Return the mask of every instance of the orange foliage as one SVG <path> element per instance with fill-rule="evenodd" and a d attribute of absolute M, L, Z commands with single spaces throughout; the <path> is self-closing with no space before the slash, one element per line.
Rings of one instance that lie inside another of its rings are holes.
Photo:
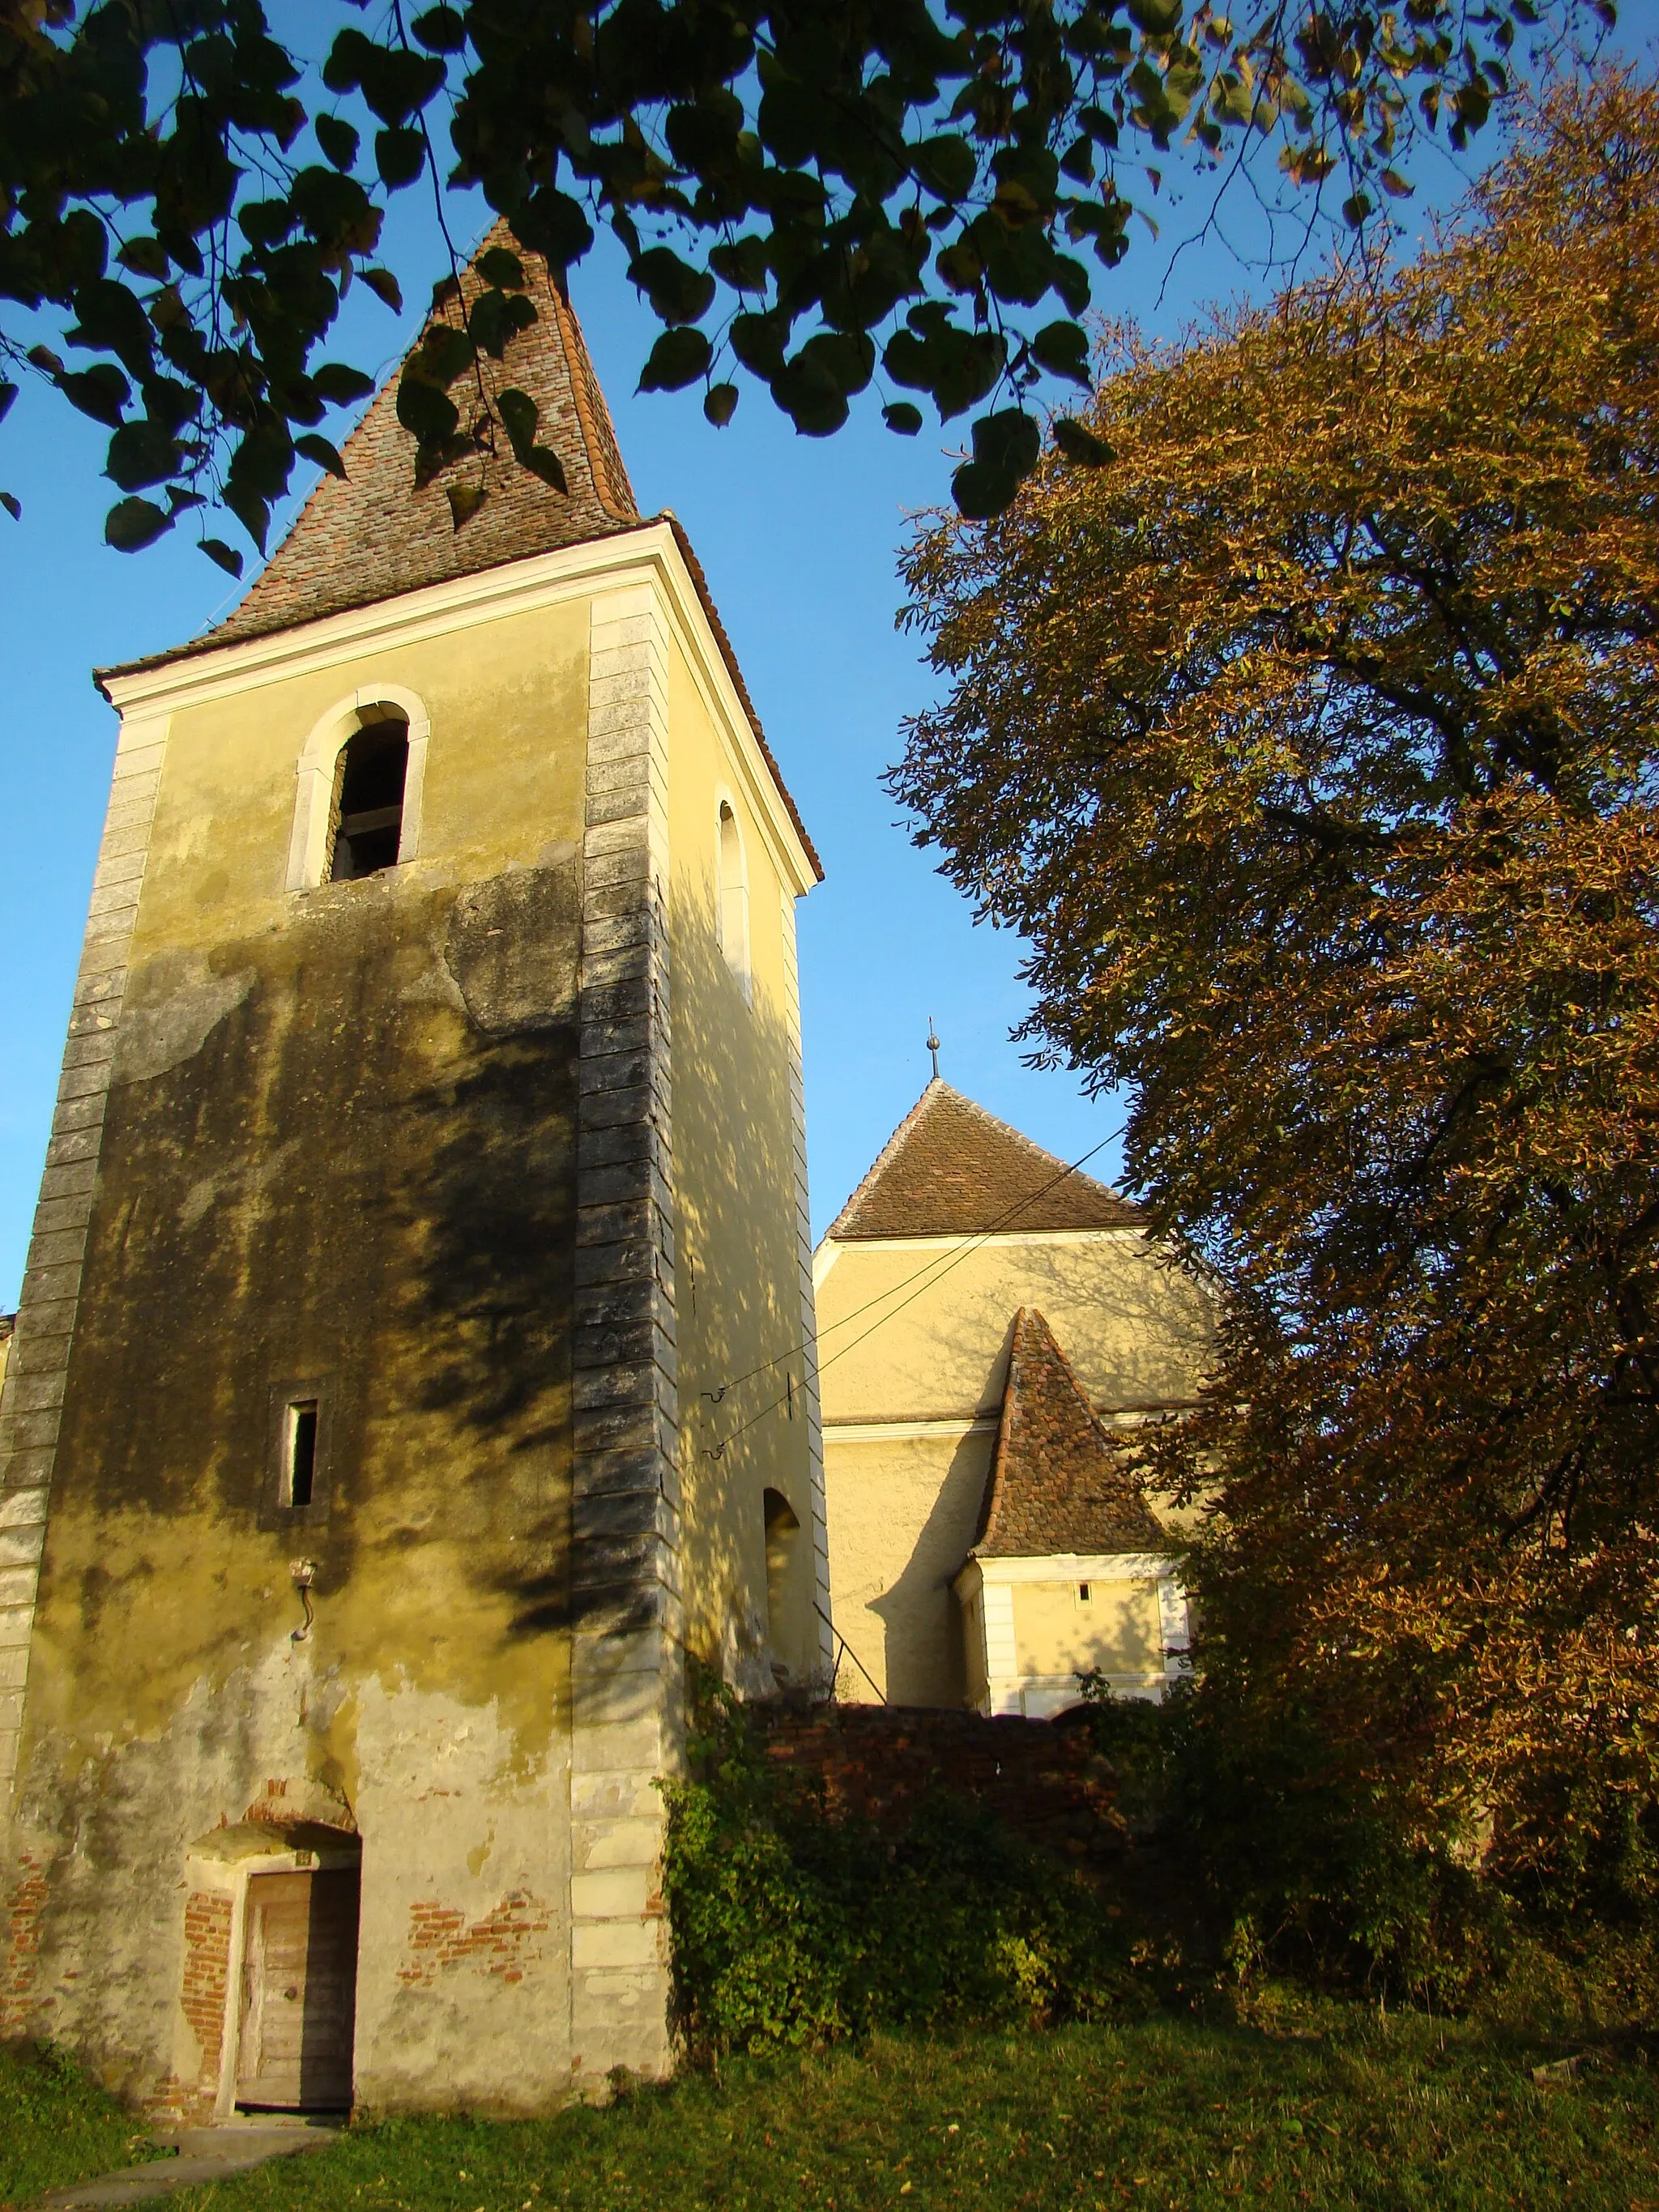
<path fill-rule="evenodd" d="M 1167 1481 L 1219 1480 L 1221 1509 L 1196 1557 L 1211 1682 L 1263 1713 L 1294 1703 L 1364 1780 L 1401 1786 L 1425 1823 L 1496 1839 L 1513 1866 L 1559 1857 L 1567 1824 L 1655 1798 L 1659 1720 L 1659 91 L 1611 72 L 1535 103 L 1507 157 L 1413 265 L 1392 273 L 1359 261 L 1164 351 L 1121 331 L 1090 421 L 1113 458 L 1090 470 L 1054 458 L 999 524 L 932 524 L 908 555 L 910 613 L 951 684 L 941 707 L 915 720 L 894 783 L 960 885 L 1030 938 L 1040 1046 L 1131 1093 L 1128 1165 L 1158 1224 L 1218 1275 L 1228 1319 L 1207 1409 L 1144 1446 Z"/>

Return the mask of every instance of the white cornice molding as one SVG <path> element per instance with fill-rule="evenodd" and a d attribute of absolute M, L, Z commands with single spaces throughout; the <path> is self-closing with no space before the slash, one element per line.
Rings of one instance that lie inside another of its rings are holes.
<path fill-rule="evenodd" d="M 709 618 L 669 524 L 653 524 L 432 586 L 276 633 L 200 651 L 160 666 L 109 674 L 100 681 L 122 717 L 174 713 L 365 658 L 590 595 L 647 585 L 661 593 L 672 623 L 783 880 L 799 896 L 818 879 L 742 703 Z"/>
<path fill-rule="evenodd" d="M 1057 1554 L 1022 1558 L 982 1557 L 975 1553 L 955 1578 L 958 1583 L 973 1570 L 985 1584 L 994 1585 L 1045 1583 L 1138 1582 L 1174 1583 L 1179 1580 L 1179 1559 L 1168 1553 L 1124 1553 L 1104 1554 Z"/>
<path fill-rule="evenodd" d="M 1151 1250 L 1157 1248 L 1146 1231 L 1134 1227 L 1103 1227 L 1073 1229 L 988 1231 L 944 1234 L 852 1238 L 823 1237 L 815 1252 L 815 1267 L 821 1263 L 824 1276 L 839 1258 L 854 1255 L 874 1255 L 889 1249 L 902 1252 L 944 1251 L 982 1246 L 991 1249 L 1018 1245 L 1096 1245 L 1104 1243 L 1139 1244 Z"/>
<path fill-rule="evenodd" d="M 1000 1415 L 986 1416 L 864 1421 L 825 1419 L 822 1425 L 825 1444 L 854 1444 L 925 1439 L 960 1440 L 970 1436 L 994 1436 L 1000 1425 Z"/>

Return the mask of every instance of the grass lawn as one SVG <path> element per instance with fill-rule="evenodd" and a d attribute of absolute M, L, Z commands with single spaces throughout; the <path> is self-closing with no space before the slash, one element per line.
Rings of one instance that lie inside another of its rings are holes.
<path fill-rule="evenodd" d="M 130 2111 L 92 2086 L 72 2064 L 52 2053 L 0 2045 L 0 2206 L 25 2203 L 41 2191 L 142 2160 L 148 2155 L 148 2130 Z"/>
<path fill-rule="evenodd" d="M 1570 2084 L 1534 2088 L 1531 2066 L 1558 2053 L 1474 2027 L 1348 2008 L 1325 2010 L 1318 2039 L 1297 2039 L 1245 2027 L 1165 2017 L 1125 2027 L 977 2034 L 953 2043 L 884 2039 L 858 2052 L 739 2064 L 627 2098 L 609 2111 L 574 2111 L 546 2122 L 404 2121 L 357 2129 L 334 2147 L 172 2200 L 180 2211 L 308 2212 L 863 2212 L 863 2208 L 1034 2208 L 1387 2207 L 1390 2211 L 1554 2206 L 1659 2212 L 1659 2085 L 1639 2056 L 1597 2057 Z M 106 2118 L 112 2149 L 123 2151 L 119 2124 Z M 0 2141 L 15 2124 L 0 2106 Z"/>

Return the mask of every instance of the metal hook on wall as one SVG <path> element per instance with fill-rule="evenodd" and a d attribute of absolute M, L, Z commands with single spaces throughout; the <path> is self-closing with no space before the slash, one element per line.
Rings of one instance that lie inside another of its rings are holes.
<path fill-rule="evenodd" d="M 306 1558 L 290 1561 L 290 1576 L 301 1600 L 304 1611 L 304 1626 L 291 1632 L 291 1642 L 297 1644 L 309 1639 L 315 1621 L 311 1590 L 317 1571 L 317 1563 Z"/>

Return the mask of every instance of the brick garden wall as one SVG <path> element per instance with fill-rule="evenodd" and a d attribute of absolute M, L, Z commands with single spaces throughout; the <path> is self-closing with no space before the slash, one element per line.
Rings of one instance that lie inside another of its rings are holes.
<path fill-rule="evenodd" d="M 926 1796 L 940 1791 L 969 1801 L 1029 1842 L 1079 1862 L 1119 1856 L 1126 1834 L 1114 1808 L 1115 1780 L 1111 1766 L 1093 1750 L 1088 1729 L 1073 1720 L 1042 1721 L 945 1709 L 825 1705 L 804 1710 L 751 1709 L 773 1761 L 822 1783 L 830 1808 L 867 1817 L 886 1830 L 902 1827 Z"/>

